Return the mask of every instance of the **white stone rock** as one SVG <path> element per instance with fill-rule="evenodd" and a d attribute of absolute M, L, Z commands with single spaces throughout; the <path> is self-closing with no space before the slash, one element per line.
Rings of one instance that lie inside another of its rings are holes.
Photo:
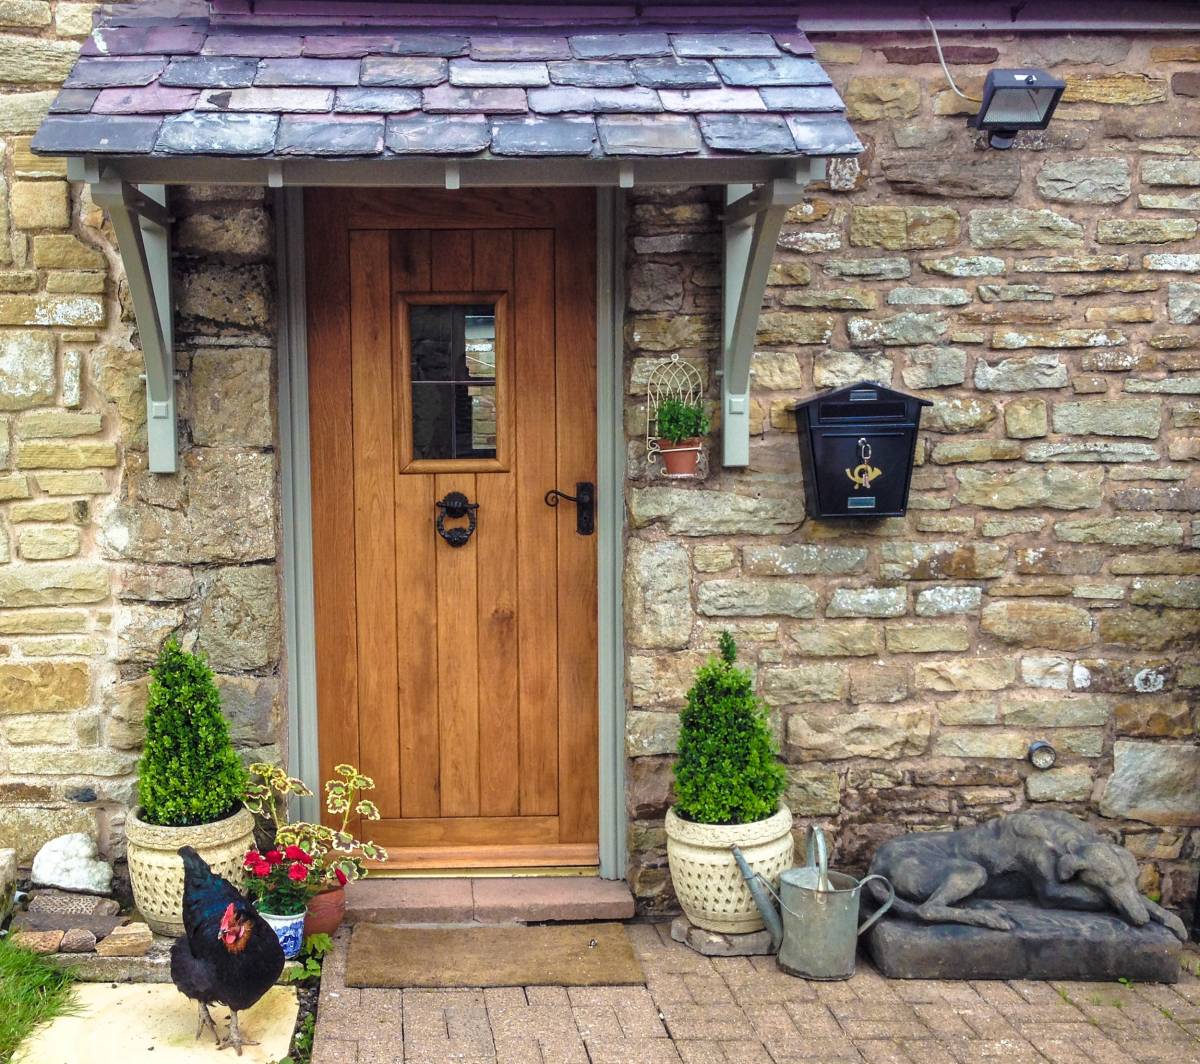
<path fill-rule="evenodd" d="M 35 886 L 45 886 L 91 893 L 106 894 L 111 892 L 113 872 L 111 866 L 97 855 L 96 841 L 82 832 L 58 836 L 43 845 L 34 858 L 32 869 L 32 879 Z"/>
<path fill-rule="evenodd" d="M 15 895 L 17 870 L 17 858 L 15 849 L 9 848 L 0 849 L 0 924 L 4 921 L 12 909 Z"/>

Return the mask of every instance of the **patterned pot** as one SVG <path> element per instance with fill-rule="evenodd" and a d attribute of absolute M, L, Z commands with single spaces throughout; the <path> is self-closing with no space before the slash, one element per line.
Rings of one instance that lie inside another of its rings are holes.
<path fill-rule="evenodd" d="M 345 887 L 338 886 L 317 894 L 309 901 L 304 926 L 305 937 L 317 934 L 333 934 L 343 922 L 346 906 Z"/>
<path fill-rule="evenodd" d="M 666 814 L 667 853 L 674 889 L 684 913 L 694 925 L 709 931 L 741 934 L 760 930 L 764 925 L 758 909 L 735 863 L 729 846 L 738 845 L 752 869 L 764 877 L 774 890 L 778 890 L 780 874 L 793 865 L 792 814 L 782 805 L 777 813 L 763 820 L 742 825 L 712 825 L 683 820 L 672 807 Z"/>
<path fill-rule="evenodd" d="M 176 938 L 183 934 L 182 903 L 184 876 L 182 859 L 178 855 L 179 848 L 185 845 L 193 846 L 215 873 L 222 876 L 240 888 L 244 855 L 254 844 L 254 817 L 244 806 L 223 820 L 207 824 L 182 827 L 153 825 L 142 820 L 140 807 L 128 813 L 125 826 L 128 864 L 136 907 L 154 932 Z"/>
<path fill-rule="evenodd" d="M 290 915 L 276 915 L 259 909 L 260 915 L 274 930 L 282 947 L 285 959 L 292 960 L 299 956 L 303 943 L 306 912 Z"/>

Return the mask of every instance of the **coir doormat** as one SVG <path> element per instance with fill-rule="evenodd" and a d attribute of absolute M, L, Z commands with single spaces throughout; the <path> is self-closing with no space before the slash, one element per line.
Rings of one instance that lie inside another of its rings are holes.
<path fill-rule="evenodd" d="M 351 987 L 384 988 L 416 987 L 423 988 L 485 987 L 542 985 L 588 986 L 644 984 L 645 977 L 621 923 L 532 926 L 483 926 L 460 928 L 402 928 L 362 922 L 353 929 L 344 983 Z"/>

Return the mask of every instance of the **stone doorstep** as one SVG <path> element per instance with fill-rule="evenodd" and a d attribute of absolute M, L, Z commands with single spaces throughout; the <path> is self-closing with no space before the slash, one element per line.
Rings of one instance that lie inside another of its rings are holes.
<path fill-rule="evenodd" d="M 479 878 L 367 878 L 348 887 L 346 921 L 403 924 L 535 923 L 539 922 L 631 919 L 635 913 L 634 899 L 626 882 L 602 880 L 597 877 L 483 877 Z"/>

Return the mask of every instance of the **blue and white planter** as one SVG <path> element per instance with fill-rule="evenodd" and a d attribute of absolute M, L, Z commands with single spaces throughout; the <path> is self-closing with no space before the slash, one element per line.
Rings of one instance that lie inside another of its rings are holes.
<path fill-rule="evenodd" d="M 303 933 L 306 911 L 291 915 L 278 915 L 260 910 L 260 915 L 274 930 L 283 950 L 285 959 L 292 960 L 299 956 L 302 948 L 304 935 Z"/>

